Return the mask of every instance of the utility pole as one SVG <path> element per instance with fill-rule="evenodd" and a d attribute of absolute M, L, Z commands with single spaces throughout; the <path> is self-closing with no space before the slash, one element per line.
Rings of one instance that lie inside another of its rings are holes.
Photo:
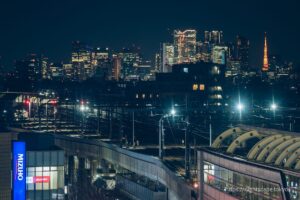
<path fill-rule="evenodd" d="M 189 127 L 189 121 L 188 104 L 188 97 L 186 93 L 185 98 L 185 120 L 184 122 L 186 126 L 185 131 L 185 177 L 186 179 L 190 179 L 190 140 Z"/>
<path fill-rule="evenodd" d="M 39 131 L 41 131 L 41 112 L 40 114 L 41 110 L 40 108 L 41 106 L 41 99 L 39 98 L 38 108 L 38 112 L 39 124 Z"/>
<path fill-rule="evenodd" d="M 185 134 L 185 173 L 186 179 L 190 179 L 190 136 L 188 128 L 189 128 L 188 116 L 186 116 L 185 123 L 186 123 Z"/>
<path fill-rule="evenodd" d="M 97 133 L 99 136 L 100 132 L 100 107 L 98 107 L 97 112 Z"/>
<path fill-rule="evenodd" d="M 134 146 L 135 142 L 135 114 L 133 110 L 132 117 L 132 145 L 134 148 L 135 144 Z"/>
<path fill-rule="evenodd" d="M 46 116 L 46 129 L 48 133 L 48 102 L 47 100 L 46 104 L 45 108 L 46 106 L 45 110 L 46 114 L 45 112 Z"/>
<path fill-rule="evenodd" d="M 159 121 L 159 157 L 162 161 L 164 157 L 164 131 L 163 122 L 164 116 L 162 116 Z"/>
<path fill-rule="evenodd" d="M 212 122 L 211 115 L 209 115 L 209 134 L 210 138 L 209 143 L 210 147 L 212 144 Z"/>
<path fill-rule="evenodd" d="M 109 138 L 112 139 L 112 109 L 110 106 L 109 111 L 109 122 L 110 120 L 109 127 Z"/>

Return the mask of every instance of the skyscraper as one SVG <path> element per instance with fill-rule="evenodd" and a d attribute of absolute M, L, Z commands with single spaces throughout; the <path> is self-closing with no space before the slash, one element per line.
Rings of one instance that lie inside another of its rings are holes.
<path fill-rule="evenodd" d="M 51 63 L 49 68 L 51 76 L 51 79 L 54 80 L 61 80 L 63 79 L 64 71 L 63 64 L 61 63 Z"/>
<path fill-rule="evenodd" d="M 112 75 L 112 61 L 110 57 L 110 55 L 109 48 L 102 48 L 98 47 L 98 48 L 93 49 L 92 54 L 92 66 L 91 64 L 92 72 L 92 76 L 97 79 L 102 78 L 111 79 Z"/>
<path fill-rule="evenodd" d="M 44 62 L 44 58 L 43 56 L 39 56 L 35 54 L 29 54 L 26 58 L 22 60 L 16 61 L 15 65 L 17 78 L 30 80 L 33 81 L 37 81 L 42 79 L 43 78 L 42 69 L 43 64 L 46 64 L 42 62 Z"/>
<path fill-rule="evenodd" d="M 126 79 L 128 77 L 135 74 L 135 67 L 138 67 L 142 62 L 142 57 L 140 53 L 140 48 L 134 45 L 130 48 L 123 48 L 122 52 L 119 55 L 121 59 L 122 57 L 122 78 Z"/>
<path fill-rule="evenodd" d="M 50 71 L 49 67 L 48 58 L 43 56 L 42 55 L 40 59 L 41 65 L 41 69 L 42 79 L 49 79 L 50 77 Z"/>
<path fill-rule="evenodd" d="M 68 80 L 72 80 L 74 76 L 74 72 L 73 69 L 72 64 L 63 64 L 64 76 L 64 78 Z"/>
<path fill-rule="evenodd" d="M 264 49 L 263 64 L 262 71 L 266 72 L 267 70 L 268 72 L 269 68 L 268 53 L 267 38 L 267 36 L 265 32 L 264 45 Z"/>
<path fill-rule="evenodd" d="M 155 66 L 154 70 L 155 72 L 159 72 L 159 71 L 161 68 L 161 55 L 158 53 L 156 53 L 155 56 Z"/>
<path fill-rule="evenodd" d="M 174 56 L 174 45 L 169 43 L 163 43 L 162 48 L 162 63 L 161 67 L 160 72 L 164 72 L 164 73 L 173 71 L 171 69 L 171 68 L 174 63 L 175 65 Z"/>
<path fill-rule="evenodd" d="M 212 31 L 205 31 L 204 34 L 204 42 L 209 43 L 213 45 L 218 45 L 223 43 L 223 32 L 221 31 L 214 30 Z"/>
<path fill-rule="evenodd" d="M 249 52 L 250 44 L 249 40 L 242 36 L 238 35 L 236 38 L 235 51 L 235 60 L 239 61 L 241 65 L 242 70 L 247 71 L 249 68 Z"/>
<path fill-rule="evenodd" d="M 196 34 L 197 34 L 196 30 L 188 30 L 182 31 L 178 30 L 174 30 L 174 50 L 175 62 L 179 64 L 181 63 L 194 62 L 196 61 Z"/>
<path fill-rule="evenodd" d="M 119 81 L 119 80 L 121 73 L 121 58 L 117 55 L 113 55 L 112 58 L 113 65 L 112 68 L 112 74 L 111 79 L 118 81 Z"/>
<path fill-rule="evenodd" d="M 76 41 L 72 43 L 72 58 L 71 60 L 74 73 L 74 80 L 84 80 L 91 76 L 93 74 L 92 65 L 92 49 L 85 45 L 79 41 Z"/>
<path fill-rule="evenodd" d="M 224 46 L 215 46 L 213 47 L 212 56 L 212 62 L 216 64 L 226 65 L 224 64 L 226 64 L 226 60 L 228 52 L 228 47 Z"/>

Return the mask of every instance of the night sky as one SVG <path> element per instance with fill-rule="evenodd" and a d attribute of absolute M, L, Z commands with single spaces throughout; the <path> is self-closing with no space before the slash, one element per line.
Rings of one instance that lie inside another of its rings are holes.
<path fill-rule="evenodd" d="M 204 30 L 220 29 L 224 31 L 225 41 L 233 41 L 236 35 L 240 34 L 249 38 L 251 43 L 251 65 L 261 65 L 264 31 L 268 32 L 270 54 L 280 54 L 283 58 L 299 63 L 300 47 L 299 36 L 300 30 L 299 13 L 300 3 L 296 0 L 288 0 L 279 2 L 267 0 L 212 0 L 187 0 L 159 1 L 142 0 L 138 1 L 122 0 L 104 0 L 27 0 L 23 1 L 9 0 L 1 0 L 0 7 L 0 54 L 5 65 L 11 67 L 14 59 L 20 59 L 28 53 L 43 53 L 54 61 L 69 61 L 72 40 L 80 40 L 92 45 L 110 47 L 116 49 L 135 44 L 141 47 L 144 54 L 147 58 L 151 58 L 155 52 L 159 50 L 159 42 L 172 41 L 171 33 L 173 29 L 196 28 L 199 32 L 198 37 L 202 38 Z"/>

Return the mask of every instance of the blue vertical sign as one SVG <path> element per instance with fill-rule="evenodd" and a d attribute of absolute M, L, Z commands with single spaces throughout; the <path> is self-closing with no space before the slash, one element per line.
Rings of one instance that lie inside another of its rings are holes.
<path fill-rule="evenodd" d="M 15 141 L 13 143 L 13 200 L 25 200 L 26 198 L 26 146 L 25 142 Z"/>

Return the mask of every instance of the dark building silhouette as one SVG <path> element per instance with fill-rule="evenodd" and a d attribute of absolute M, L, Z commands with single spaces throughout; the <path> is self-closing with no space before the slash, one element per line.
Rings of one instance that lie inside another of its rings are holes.
<path fill-rule="evenodd" d="M 238 35 L 236 38 L 235 51 L 235 59 L 240 62 L 241 66 L 241 69 L 247 71 L 249 68 L 249 55 L 250 41 L 246 38 L 242 36 Z"/>

